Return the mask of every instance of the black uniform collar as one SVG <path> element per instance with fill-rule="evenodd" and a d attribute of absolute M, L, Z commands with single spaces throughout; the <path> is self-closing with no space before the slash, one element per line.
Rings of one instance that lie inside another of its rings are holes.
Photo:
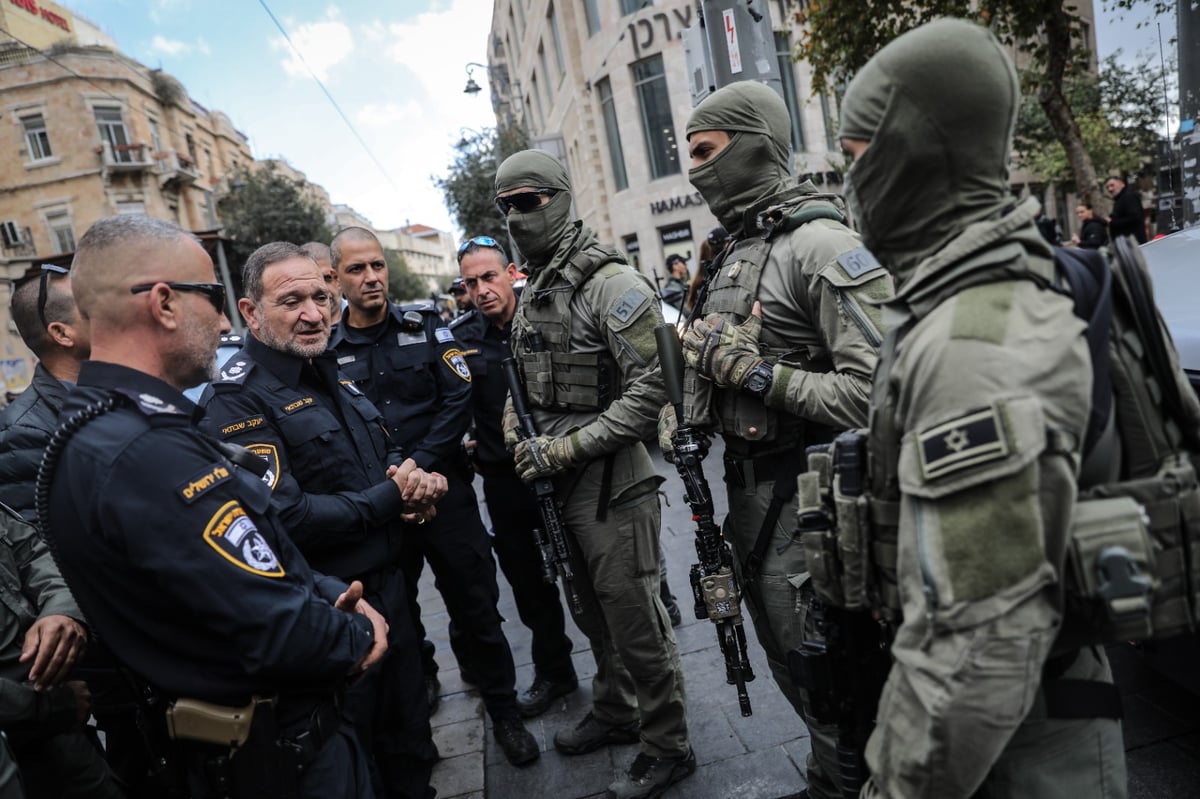
<path fill-rule="evenodd" d="M 202 411 L 182 393 L 160 379 L 139 370 L 115 363 L 89 360 L 82 364 L 77 386 L 98 388 L 122 394 L 133 400 L 144 412 L 172 414 L 187 416 L 194 422 L 202 415 Z"/>
<path fill-rule="evenodd" d="M 266 369 L 291 388 L 299 388 L 303 368 L 309 359 L 276 350 L 264 344 L 251 334 L 246 340 L 244 350 L 258 366 Z M 313 366 L 331 384 L 336 384 L 336 354 L 328 348 L 323 354 L 312 359 Z"/>
<path fill-rule="evenodd" d="M 352 344 L 373 343 L 386 328 L 381 322 L 365 327 L 353 327 L 348 324 L 348 312 L 343 315 L 335 335 L 331 340 L 330 345 L 332 349 L 344 341 Z M 400 305 L 388 301 L 388 312 L 383 319 L 385 323 L 389 318 L 399 323 L 403 322 L 403 311 Z"/>

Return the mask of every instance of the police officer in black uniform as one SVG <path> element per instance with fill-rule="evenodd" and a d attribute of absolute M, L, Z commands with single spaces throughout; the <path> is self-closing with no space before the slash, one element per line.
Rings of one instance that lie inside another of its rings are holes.
<path fill-rule="evenodd" d="M 516 703 L 514 663 L 497 608 L 499 592 L 488 537 L 482 525 L 461 440 L 471 421 L 471 374 L 460 348 L 434 309 L 403 309 L 387 300 L 387 269 L 382 248 L 373 233 L 362 228 L 349 228 L 338 233 L 331 244 L 332 260 L 349 305 L 332 342 L 342 369 L 383 412 L 389 430 L 421 468 L 436 470 L 446 475 L 450 488 L 429 525 L 408 529 L 401 559 L 415 613 L 417 584 L 425 559 L 432 567 L 451 620 L 451 644 L 466 681 L 476 684 L 494 725 L 494 735 L 511 764 L 524 766 L 540 756 L 536 741 L 523 726 Z M 424 647 L 425 677 L 437 675 L 431 644 Z"/>
<path fill-rule="evenodd" d="M 489 236 L 471 238 L 458 249 L 461 280 L 475 308 L 450 323 L 455 339 L 462 346 L 472 373 L 472 403 L 475 429 L 474 468 L 483 478 L 483 487 L 493 531 L 492 543 L 501 568 L 511 586 L 521 621 L 532 631 L 533 684 L 517 698 L 523 717 L 535 717 L 544 712 L 555 698 L 575 691 L 578 681 L 571 657 L 572 642 L 565 632 L 564 610 L 555 584 L 545 582 L 532 529 L 543 526 L 535 499 L 527 484 L 517 477 L 513 457 L 504 446 L 501 422 L 508 389 L 499 363 L 512 355 L 509 341 L 517 300 L 513 286 L 517 273 L 515 264 L 510 262 L 499 242 Z"/>
<path fill-rule="evenodd" d="M 93 327 L 94 353 L 64 405 L 64 420 L 81 412 L 97 414 L 81 425 L 69 421 L 48 448 L 41 516 L 61 570 L 93 628 L 112 653 L 164 697 L 244 707 L 254 697 L 279 697 L 275 706 L 257 705 L 248 743 L 231 759 L 228 747 L 180 739 L 173 744 L 186 768 L 184 795 L 369 799 L 372 795 L 365 758 L 352 728 L 341 723 L 335 699 L 347 676 L 377 660 L 385 647 L 383 618 L 361 600 L 361 586 L 314 574 L 289 538 L 257 473 L 242 466 L 256 461 L 197 432 L 193 422 L 198 410 L 180 391 L 211 377 L 218 336 L 230 327 L 223 314 L 224 286 L 213 282 L 213 264 L 198 241 L 170 223 L 142 216 L 101 219 L 80 240 L 73 267 L 76 302 Z M 177 731 L 185 729 L 182 702 L 174 708 Z M 146 735 L 165 728 L 161 715 Z"/>
<path fill-rule="evenodd" d="M 363 582 L 367 598 L 389 620 L 389 651 L 379 671 L 354 685 L 346 703 L 365 746 L 373 755 L 381 795 L 417 799 L 433 794 L 427 783 L 436 757 L 421 682 L 417 634 L 412 624 L 403 577 L 398 568 L 403 514 L 444 491 L 444 477 L 427 474 L 389 445 L 380 412 L 337 369 L 333 353 L 328 351 L 330 294 L 313 259 L 293 244 L 277 242 L 256 249 L 243 267 L 244 296 L 238 304 L 250 330 L 244 348 L 227 361 L 200 400 L 207 413 L 201 427 L 226 442 L 239 444 L 268 462 L 265 480 L 272 489 L 272 500 L 295 542 L 318 570 Z M 417 520 L 423 522 L 431 511 L 422 511 Z"/>

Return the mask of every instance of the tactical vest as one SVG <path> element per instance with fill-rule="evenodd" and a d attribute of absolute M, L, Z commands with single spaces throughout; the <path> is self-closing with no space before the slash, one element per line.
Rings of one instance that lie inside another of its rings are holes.
<path fill-rule="evenodd" d="M 762 450 L 801 446 L 805 422 L 801 417 L 777 411 L 766 406 L 763 399 L 742 391 L 732 390 L 717 390 L 692 367 L 686 367 L 684 378 L 684 412 L 689 424 L 703 426 L 715 424 L 727 438 L 741 439 L 768 445 Z M 704 301 L 703 313 L 718 313 L 730 324 L 740 324 L 748 318 L 759 293 L 759 284 L 776 237 L 814 219 L 832 219 L 844 222 L 843 215 L 831 206 L 817 205 L 801 208 L 781 219 L 781 224 L 767 228 L 763 235 L 740 239 L 713 262 Z M 821 373 L 832 371 L 832 362 L 814 362 L 805 357 L 798 359 L 795 346 L 764 325 L 759 335 L 759 354 L 771 366 L 779 363 Z M 749 452 L 730 453 L 744 458 Z"/>
<path fill-rule="evenodd" d="M 535 408 L 572 412 L 599 412 L 607 408 L 620 394 L 621 382 L 616 362 L 607 351 L 592 353 L 574 353 L 570 352 L 572 321 L 571 302 L 575 295 L 596 272 L 626 263 L 617 251 L 596 245 L 575 251 L 561 267 L 547 267 L 533 276 L 522 294 L 520 307 L 513 321 L 514 354 L 520 365 L 530 405 Z"/>
<path fill-rule="evenodd" d="M 1068 538 L 1064 579 L 1065 617 L 1054 651 L 1063 652 L 1091 644 L 1170 637 L 1195 630 L 1200 621 L 1200 488 L 1193 463 L 1200 437 L 1200 403 L 1191 391 L 1151 297 L 1146 294 L 1137 308 L 1138 271 L 1145 268 L 1135 248 L 1124 251 L 1113 274 L 1114 286 L 1108 346 L 1092 359 L 1106 358 L 1113 399 L 1112 417 L 1119 446 L 1103 454 L 1119 464 L 1119 475 L 1091 485 L 1082 477 Z M 897 391 L 889 377 L 899 343 L 917 320 L 913 319 L 890 331 L 882 349 L 872 388 L 866 495 L 844 496 L 826 464 L 824 486 L 837 515 L 833 530 L 815 531 L 804 540 L 816 591 L 842 608 L 878 608 L 888 622 L 899 624 L 901 608 L 897 580 L 897 545 L 901 498 L 898 473 L 901 436 L 895 425 Z M 942 300 L 970 286 L 1007 277 L 992 270 L 943 290 Z M 1056 431 L 1047 430 L 1048 448 L 1067 453 L 1075 451 Z"/>

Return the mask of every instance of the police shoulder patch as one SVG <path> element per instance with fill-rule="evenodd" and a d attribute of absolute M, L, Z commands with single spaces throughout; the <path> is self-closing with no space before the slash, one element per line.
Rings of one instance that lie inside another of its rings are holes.
<path fill-rule="evenodd" d="M 841 254 L 835 259 L 850 278 L 855 279 L 869 272 L 883 268 L 872 253 L 864 247 L 859 247 Z"/>
<path fill-rule="evenodd" d="M 1006 458 L 1010 450 L 1003 419 L 994 406 L 973 411 L 917 434 L 918 449 L 917 454 L 925 480 L 935 480 L 989 462 Z"/>
<path fill-rule="evenodd" d="M 213 463 L 181 485 L 177 487 L 180 496 L 186 504 L 191 504 L 212 489 L 232 478 L 233 472 L 227 465 L 220 463 Z"/>
<path fill-rule="evenodd" d="M 454 348 L 448 350 L 442 355 L 442 359 L 451 370 L 459 377 L 468 383 L 472 381 L 472 377 L 469 366 L 467 364 L 463 352 L 458 349 Z"/>
<path fill-rule="evenodd" d="M 610 314 L 619 324 L 626 324 L 651 298 L 636 287 L 632 287 L 623 294 L 612 307 Z"/>
<path fill-rule="evenodd" d="M 455 341 L 454 335 L 448 327 L 440 327 L 435 330 L 435 338 L 440 343 L 450 343 Z"/>
<path fill-rule="evenodd" d="M 259 429 L 267 423 L 264 414 L 257 415 L 234 421 L 222 426 L 220 430 L 222 436 L 226 438 Z"/>
<path fill-rule="evenodd" d="M 282 578 L 285 572 L 272 548 L 238 502 L 234 500 L 224 504 L 208 522 L 203 532 L 203 540 L 230 563 L 246 571 L 263 577 Z"/>
<path fill-rule="evenodd" d="M 281 470 L 278 448 L 274 444 L 266 443 L 255 443 L 244 446 L 248 451 L 266 461 L 267 469 L 261 478 L 272 490 L 278 483 Z"/>

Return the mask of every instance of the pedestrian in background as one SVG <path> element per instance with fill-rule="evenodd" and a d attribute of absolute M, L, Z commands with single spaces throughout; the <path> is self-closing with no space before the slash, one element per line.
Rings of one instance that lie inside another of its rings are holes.
<path fill-rule="evenodd" d="M 1105 189 L 1113 201 L 1113 208 L 1108 223 L 1109 234 L 1113 238 L 1126 235 L 1131 236 L 1139 243 L 1145 243 L 1147 239 L 1146 234 L 1145 218 L 1140 195 L 1133 187 L 1128 185 L 1123 177 L 1113 176 L 1106 180 Z"/>

